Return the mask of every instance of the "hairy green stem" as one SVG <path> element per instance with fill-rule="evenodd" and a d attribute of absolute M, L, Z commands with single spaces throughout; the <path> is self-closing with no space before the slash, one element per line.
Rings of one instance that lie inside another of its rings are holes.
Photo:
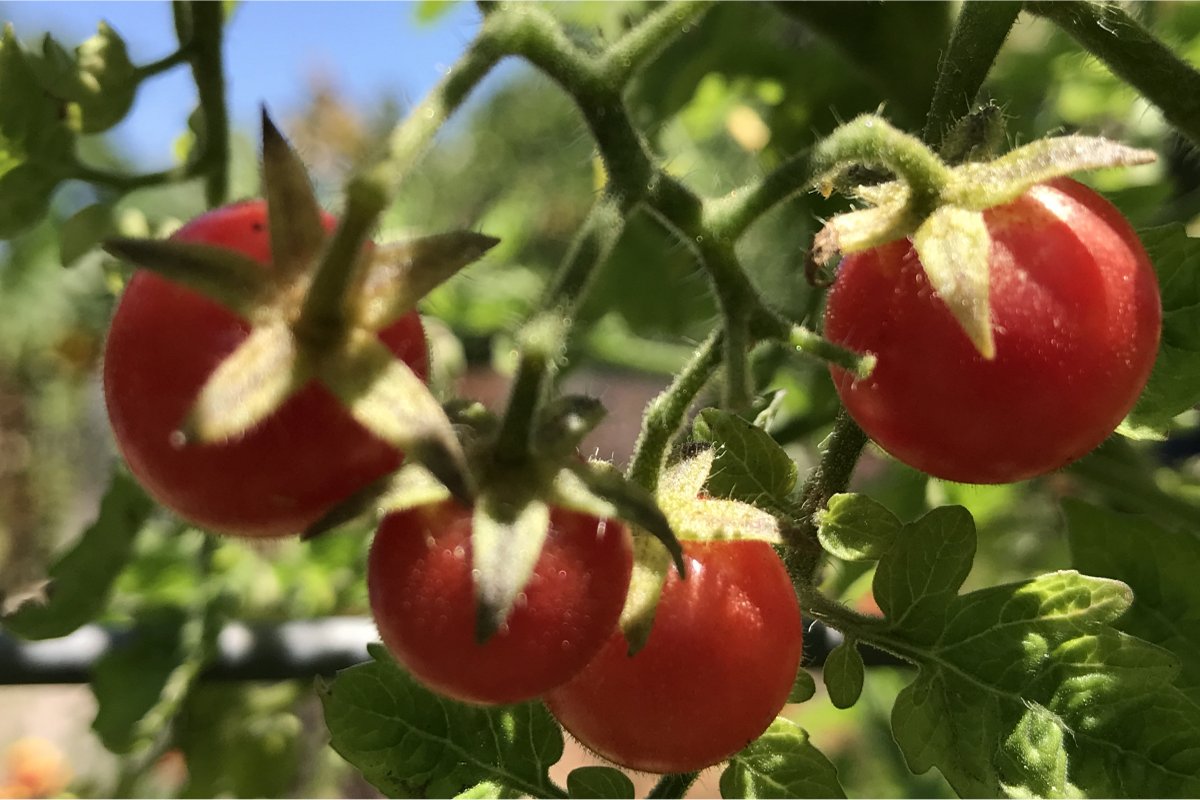
<path fill-rule="evenodd" d="M 623 208 L 618 198 L 606 193 L 598 199 L 578 232 L 544 296 L 541 305 L 542 309 L 562 308 L 571 316 L 581 305 L 597 267 L 605 262 L 624 229 L 628 210 Z"/>
<path fill-rule="evenodd" d="M 786 161 L 760 180 L 734 190 L 726 196 L 707 202 L 704 209 L 705 224 L 717 236 L 729 239 L 737 239 L 756 221 L 775 206 L 808 189 L 812 179 L 808 149 L 789 157 Z"/>
<path fill-rule="evenodd" d="M 184 43 L 174 52 L 162 58 L 136 68 L 134 78 L 138 81 L 142 81 L 169 70 L 177 66 L 188 62 L 190 56 L 191 42 Z"/>
<path fill-rule="evenodd" d="M 75 163 L 70 168 L 71 177 L 97 185 L 113 189 L 120 192 L 127 192 L 146 187 L 182 181 L 197 176 L 201 171 L 201 163 L 193 160 L 191 163 L 163 171 L 133 175 L 110 172 L 81 163 Z"/>
<path fill-rule="evenodd" d="M 724 332 L 718 329 L 709 335 L 669 387 L 651 401 L 643 417 L 642 427 L 626 475 L 633 482 L 652 492 L 657 488 L 658 479 L 669 448 L 683 425 L 688 409 L 719 366 Z"/>
<path fill-rule="evenodd" d="M 530 455 L 532 430 L 545 394 L 547 382 L 552 376 L 562 352 L 569 321 L 554 310 L 535 316 L 518 334 L 520 349 L 518 367 L 508 403 L 497 438 L 495 450 L 499 458 L 507 462 L 521 462 Z"/>
<path fill-rule="evenodd" d="M 214 207 L 222 204 L 227 200 L 229 184 L 230 137 L 222 52 L 224 17 L 224 7 L 222 3 L 189 2 L 191 38 L 180 42 L 190 41 L 188 55 L 197 89 L 199 105 L 202 110 L 204 130 L 202 138 L 205 144 L 202 158 L 207 204 Z"/>
<path fill-rule="evenodd" d="M 817 565 L 815 557 L 820 551 L 817 535 L 816 516 L 827 504 L 830 497 L 846 490 L 859 457 L 869 438 L 843 408 L 835 420 L 833 429 L 819 463 L 810 473 L 801 493 L 797 523 L 785 529 L 785 540 L 796 552 L 789 552 L 788 566 L 800 587 L 811 583 L 813 571 Z"/>
<path fill-rule="evenodd" d="M 969 112 L 983 82 L 1021 9 L 1021 3 L 1010 0 L 968 0 L 962 7 L 947 47 L 939 64 L 939 73 L 923 133 L 924 141 L 934 147 L 938 146 L 956 118 Z"/>
<path fill-rule="evenodd" d="M 607 49 L 601 58 L 598 67 L 610 85 L 625 86 L 636 72 L 655 57 L 673 38 L 672 34 L 680 30 L 686 31 L 689 25 L 699 20 L 713 5 L 712 0 L 673 0 L 660 6 L 648 14 Z"/>
<path fill-rule="evenodd" d="M 840 367 L 854 374 L 856 378 L 861 380 L 869 376 L 876 362 L 876 357 L 871 354 L 864 355 L 840 346 L 804 327 L 797 326 L 792 329 L 789 340 L 792 345 L 803 352 Z"/>
<path fill-rule="evenodd" d="M 348 330 L 349 319 L 348 298 L 354 295 L 367 263 L 361 256 L 363 246 L 379 216 L 387 205 L 388 194 L 384 188 L 367 178 L 358 177 L 352 180 L 347 190 L 347 206 L 319 264 L 311 285 L 306 293 L 299 319 L 295 326 L 296 333 L 318 347 L 339 342 Z"/>
<path fill-rule="evenodd" d="M 1161 42 L 1115 3 L 1095 3 L 1078 0 L 1062 0 L 1055 2 L 1027 2 L 1024 7 L 1031 12 L 1049 19 L 1157 106 L 1170 124 L 1183 132 L 1195 143 L 1200 143 L 1200 73 Z"/>
<path fill-rule="evenodd" d="M 646 796 L 648 800 L 659 799 L 665 800 L 682 798 L 698 777 L 699 772 L 689 772 L 685 773 L 664 774 Z"/>
<path fill-rule="evenodd" d="M 409 114 L 390 136 L 387 155 L 380 169 L 388 179 L 393 191 L 397 190 L 411 170 L 428 149 L 435 135 L 449 118 L 462 104 L 473 90 L 499 61 L 504 54 L 498 50 L 486 22 L 483 30 L 451 70 Z"/>

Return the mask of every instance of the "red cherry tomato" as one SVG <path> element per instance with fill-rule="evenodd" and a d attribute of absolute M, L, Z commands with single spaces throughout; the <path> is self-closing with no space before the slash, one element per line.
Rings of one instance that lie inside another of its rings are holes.
<path fill-rule="evenodd" d="M 932 293 L 911 242 L 902 240 L 845 258 L 831 291 L 825 318 L 825 335 L 854 351 L 875 353 L 879 361 L 870 377 L 861 381 L 835 366 L 831 371 L 839 394 L 848 411 L 868 435 L 899 460 L 937 477 L 971 483 L 1005 483 L 1045 474 L 1077 460 L 1099 445 L 1133 407 L 1147 380 L 1157 355 L 1162 307 L 1153 268 L 1133 229 L 1114 207 L 1096 193 L 1073 180 L 1061 179 L 1034 187 L 1013 202 L 983 212 L 992 240 L 990 259 L 990 299 L 996 354 L 990 362 L 978 354 L 945 305 Z"/>
<path fill-rule="evenodd" d="M 476 603 L 471 568 L 471 511 L 457 503 L 449 502 L 391 514 L 383 520 L 370 552 L 367 583 L 372 610 L 384 644 L 418 679 L 438 692 L 460 700 L 482 704 L 512 703 L 533 698 L 573 677 L 595 655 L 615 629 L 624 604 L 632 568 L 632 542 L 623 524 L 557 508 L 551 510 L 550 530 L 533 575 L 503 627 L 483 645 L 475 641 Z"/>
<path fill-rule="evenodd" d="M 137 271 L 131 279 L 119 303 L 107 339 L 104 366 L 104 388 L 108 412 L 118 447 L 133 473 L 157 500 L 187 520 L 214 531 L 250 537 L 271 537 L 297 533 L 315 521 L 340 500 L 399 467 L 402 454 L 358 425 L 326 388 L 314 381 L 288 400 L 274 414 L 238 438 L 223 443 L 176 445 L 174 435 L 210 374 L 249 334 L 248 322 L 213 301 L 147 271 Z M 234 249 L 269 267 L 271 254 L 265 202 L 254 200 L 213 210 L 184 225 L 172 238 Z M 380 339 L 421 377 L 427 374 L 427 349 L 419 317 L 413 312 L 380 333 Z M 327 214 L 322 219 L 328 230 L 337 223 Z"/>
<path fill-rule="evenodd" d="M 662 773 L 687 772 L 710 766 L 738 752 L 764 731 L 785 704 L 796 675 L 801 654 L 802 624 L 794 589 L 782 564 L 770 545 L 759 541 L 683 542 L 688 578 L 682 582 L 672 570 L 664 587 L 648 643 L 631 658 L 623 634 L 616 632 L 598 656 L 569 683 L 547 694 L 545 702 L 564 728 L 591 750 L 627 768 Z"/>

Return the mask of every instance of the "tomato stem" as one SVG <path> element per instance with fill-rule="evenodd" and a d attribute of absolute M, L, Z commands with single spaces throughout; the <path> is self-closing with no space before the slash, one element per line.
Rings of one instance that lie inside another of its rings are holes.
<path fill-rule="evenodd" d="M 648 14 L 610 46 L 599 60 L 598 69 L 611 84 L 622 86 L 628 84 L 632 76 L 672 40 L 678 31 L 687 32 L 713 5 L 712 0 L 676 0 L 664 4 Z"/>
<path fill-rule="evenodd" d="M 188 54 L 197 90 L 204 128 L 201 138 L 205 145 L 201 158 L 206 172 L 206 201 L 211 208 L 224 204 L 228 194 L 230 151 L 230 138 L 226 102 L 222 45 L 225 10 L 222 3 L 190 2 L 186 7 L 189 18 Z M 186 39 L 181 38 L 181 46 Z"/>
<path fill-rule="evenodd" d="M 785 540 L 790 546 L 786 561 L 795 581 L 800 586 L 811 583 L 815 569 L 819 564 L 821 550 L 817 537 L 816 514 L 826 507 L 830 497 L 846 490 L 859 457 L 869 438 L 843 408 L 839 412 L 819 463 L 809 474 L 801 495 L 798 524 L 782 528 Z"/>
<path fill-rule="evenodd" d="M 923 133 L 923 140 L 935 147 L 939 146 L 961 112 L 973 103 L 982 84 L 1022 7 L 1021 2 L 969 2 L 963 4 L 950 39 L 939 65 L 939 73 Z"/>
<path fill-rule="evenodd" d="M 701 345 L 670 386 L 650 402 L 643 417 L 642 427 L 626 474 L 631 481 L 651 492 L 655 491 L 667 452 L 681 429 L 688 410 L 698 394 L 706 385 L 720 363 L 724 333 L 719 329 L 711 333 Z"/>
<path fill-rule="evenodd" d="M 568 319 L 552 312 L 545 312 L 527 323 L 518 335 L 520 350 L 517 372 L 513 383 L 508 406 L 502 420 L 494 451 L 496 460 L 508 463 L 525 461 L 532 453 L 532 432 L 547 391 L 547 382 L 556 369 L 570 324 Z"/>
<path fill-rule="evenodd" d="M 1061 0 L 1057 2 L 1027 2 L 1024 7 L 1030 12 L 1050 20 L 1162 110 L 1165 119 L 1196 143 L 1200 143 L 1200 73 L 1147 31 L 1144 27 L 1116 4 L 1081 2 L 1077 0 Z"/>
<path fill-rule="evenodd" d="M 664 799 L 673 799 L 682 798 L 698 778 L 699 772 L 688 772 L 682 773 L 664 774 L 646 796 L 648 800 L 659 798 Z"/>
<path fill-rule="evenodd" d="M 875 355 L 857 353 L 832 342 L 802 326 L 796 326 L 792 329 L 789 339 L 791 345 L 800 351 L 840 367 L 852 373 L 859 380 L 869 377 L 876 363 Z"/>
<path fill-rule="evenodd" d="M 387 205 L 387 195 L 383 188 L 368 178 L 359 177 L 352 181 L 347 190 L 347 207 L 317 267 L 316 273 L 306 295 L 295 330 L 298 337 L 319 349 L 324 349 L 343 340 L 351 318 L 349 304 L 365 272 L 367 261 L 363 256 L 363 246 L 379 215 Z"/>

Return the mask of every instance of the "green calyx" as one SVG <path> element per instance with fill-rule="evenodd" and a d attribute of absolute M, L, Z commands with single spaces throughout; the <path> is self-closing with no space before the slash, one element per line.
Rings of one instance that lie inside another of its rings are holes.
<path fill-rule="evenodd" d="M 852 195 L 868 207 L 832 217 L 814 239 L 811 258 L 817 267 L 823 267 L 838 257 L 867 250 L 910 236 L 933 289 L 953 314 L 980 354 L 989 360 L 995 356 L 988 297 L 990 240 L 981 212 L 989 208 L 1011 202 L 1039 183 L 1084 170 L 1149 163 L 1157 157 L 1152 151 L 1137 149 L 1101 138 L 1072 135 L 1038 140 L 992 160 L 980 160 L 996 146 L 999 112 L 986 113 L 986 107 L 954 128 L 942 153 L 949 159 L 966 162 L 952 167 L 917 138 L 900 132 L 878 116 L 864 115 L 840 127 L 814 149 L 812 164 L 816 187 L 827 196 L 836 189 Z M 852 186 L 847 179 L 865 168 L 885 168 L 897 178 L 889 182 Z"/>
<path fill-rule="evenodd" d="M 108 253 L 197 291 L 247 320 L 253 326 L 246 340 L 213 371 L 179 430 L 186 440 L 213 444 L 236 437 L 263 421 L 312 379 L 322 381 L 360 424 L 428 470 L 456 497 L 468 502 L 475 494 L 465 457 L 450 420 L 419 377 L 383 345 L 376 333 L 411 311 L 422 296 L 497 244 L 494 238 L 464 230 L 376 248 L 367 239 L 386 203 L 386 195 L 367 179 L 351 181 L 346 213 L 332 236 L 326 234 L 321 212 L 303 163 L 263 111 L 263 182 L 273 260 L 269 269 L 236 252 L 220 247 L 170 240 L 114 239 L 105 243 Z"/>
<path fill-rule="evenodd" d="M 476 403 L 452 403 L 447 414 L 465 453 L 467 473 L 474 493 L 468 503 L 472 510 L 472 567 L 477 603 L 476 635 L 482 643 L 501 628 L 533 573 L 549 531 L 551 508 L 560 508 L 628 523 L 636 538 L 652 540 L 668 562 L 683 570 L 682 549 L 666 516 L 651 495 L 607 463 L 581 461 L 577 454 L 581 442 L 602 419 L 605 411 L 596 399 L 572 395 L 548 398 L 549 384 L 561 356 L 570 321 L 556 311 L 535 316 L 518 333 L 518 367 L 506 411 L 499 420 Z M 313 537 L 367 511 L 377 516 L 460 498 L 430 466 L 428 460 L 407 464 L 394 475 L 347 500 L 304 534 Z"/>

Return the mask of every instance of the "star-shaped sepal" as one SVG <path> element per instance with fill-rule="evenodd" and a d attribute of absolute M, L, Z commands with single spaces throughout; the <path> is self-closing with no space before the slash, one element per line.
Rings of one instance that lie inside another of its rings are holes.
<path fill-rule="evenodd" d="M 249 336 L 212 372 L 179 430 L 185 441 L 216 443 L 235 438 L 262 422 L 311 380 L 321 381 L 360 424 L 435 475 L 454 496 L 469 502 L 475 494 L 463 451 L 447 415 L 420 378 L 379 340 L 378 333 L 415 309 L 419 299 L 497 244 L 496 238 L 465 230 L 377 246 L 367 240 L 389 198 L 384 186 L 368 176 L 352 179 L 347 189 L 346 210 L 333 233 L 328 234 L 304 164 L 263 111 L 262 177 L 273 263 L 265 266 L 234 250 L 191 242 L 119 238 L 106 241 L 104 249 L 118 258 L 186 286 L 224 306 L 251 324 Z"/>

